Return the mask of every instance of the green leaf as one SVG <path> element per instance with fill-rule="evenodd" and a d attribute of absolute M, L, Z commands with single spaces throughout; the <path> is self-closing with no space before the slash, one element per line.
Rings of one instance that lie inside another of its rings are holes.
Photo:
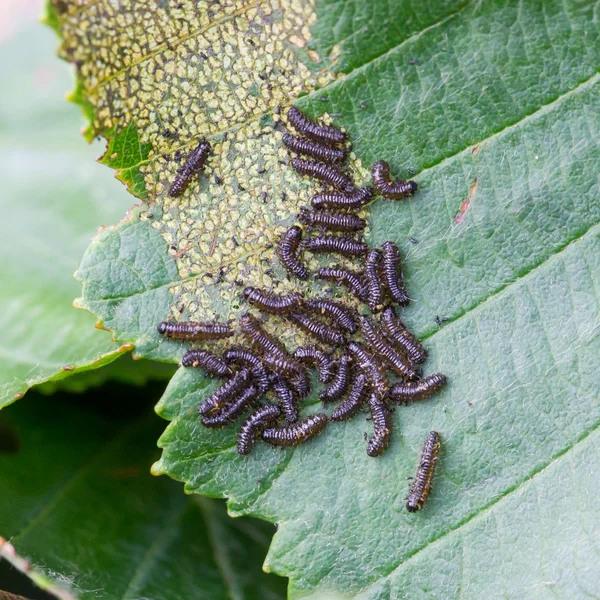
<path fill-rule="evenodd" d="M 395 411 L 395 438 L 387 454 L 376 460 L 366 457 L 362 434 L 371 427 L 363 418 L 329 428 L 322 437 L 298 449 L 280 452 L 262 446 L 247 459 L 235 452 L 235 427 L 219 433 L 201 428 L 195 409 L 214 384 L 184 369 L 176 373 L 157 409 L 171 423 L 159 441 L 164 453 L 152 470 L 186 482 L 186 491 L 228 498 L 230 513 L 254 515 L 280 524 L 267 558 L 268 569 L 291 577 L 291 598 L 313 595 L 369 598 L 593 596 L 599 593 L 594 547 L 597 536 L 598 490 L 593 475 L 598 458 L 600 340 L 598 322 L 600 255 L 599 146 L 600 45 L 593 4 L 584 2 L 432 4 L 394 9 L 384 2 L 306 2 L 292 10 L 284 0 L 276 4 L 290 19 L 260 13 L 267 3 L 226 3 L 217 17 L 182 9 L 156 8 L 144 31 L 127 3 L 119 15 L 95 8 L 62 14 L 63 55 L 80 63 L 80 87 L 94 108 L 91 130 L 111 137 L 133 130 L 146 159 L 130 150 L 119 169 L 143 175 L 148 203 L 114 228 L 98 233 L 77 273 L 84 285 L 80 304 L 97 314 L 120 342 L 133 342 L 142 356 L 175 362 L 182 348 L 160 340 L 154 328 L 164 317 L 237 315 L 235 278 L 286 290 L 280 271 L 266 273 L 274 254 L 268 245 L 307 201 L 309 188 L 272 157 L 282 157 L 272 104 L 295 102 L 312 115 L 341 113 L 335 122 L 349 130 L 356 156 L 350 162 L 355 175 L 380 157 L 390 161 L 397 175 L 414 168 L 421 191 L 408 203 L 376 202 L 371 207 L 370 243 L 395 240 L 406 255 L 406 277 L 413 302 L 402 316 L 431 351 L 426 370 L 447 372 L 451 384 L 434 401 Z M 425 436 L 433 428 L 442 434 L 443 448 L 432 494 L 423 513 L 407 514 L 403 500 Z M 177 203 L 164 196 L 177 164 L 173 152 L 188 149 L 199 135 L 209 135 L 216 149 L 205 178 Z M 312 27 L 287 62 L 312 60 L 303 91 L 278 71 L 261 68 L 270 55 L 279 66 L 285 42 L 291 39 L 298 10 Z M 263 102 L 251 108 L 246 92 L 258 71 L 273 95 L 254 79 Z M 120 54 L 105 31 L 128 32 Z M 222 90 L 229 80 L 242 96 L 238 105 Z M 251 238 L 250 246 L 228 244 L 233 234 Z M 243 20 L 255 34 L 251 45 L 240 28 Z M 124 102 L 130 89 L 142 89 L 134 101 Z M 249 52 L 252 58 L 240 67 L 235 58 Z M 225 191 L 212 181 L 214 173 L 223 177 Z M 222 265 L 224 282 L 213 285 Z M 191 59 L 207 52 L 207 64 Z M 253 28 L 262 19 L 263 33 Z M 440 329 L 436 315 L 447 320 Z"/>
<path fill-rule="evenodd" d="M 0 409 L 20 397 L 33 385 L 48 381 L 55 381 L 77 372 L 98 367 L 113 360 L 131 346 L 113 343 L 108 333 L 95 330 L 92 316 L 70 306 L 79 286 L 71 277 L 83 250 L 100 223 L 111 223 L 118 219 L 128 203 L 126 196 L 106 170 L 91 161 L 99 148 L 86 148 L 76 131 L 81 122 L 76 110 L 64 103 L 64 90 L 70 80 L 67 70 L 49 56 L 56 41 L 52 33 L 36 24 L 22 29 L 0 45 L 0 61 L 5 67 L 6 86 L 0 99 L 0 176 L 4 185 L 0 201 L 3 218 L 3 232 L 0 238 L 0 252 L 2 256 L 0 302 L 3 308 L 0 316 L 2 367 L 0 371 Z"/>
<path fill-rule="evenodd" d="M 243 598 L 272 599 L 284 597 L 285 581 L 262 573 L 260 567 L 273 527 L 247 518 L 231 520 L 221 502 L 183 495 L 178 485 L 165 478 L 153 478 L 147 473 L 154 453 L 151 449 L 160 425 L 152 414 L 126 420 L 120 415 L 110 418 L 92 410 L 79 408 L 64 396 L 54 396 L 52 401 L 33 393 L 28 402 L 18 404 L 3 412 L 0 422 L 3 440 L 14 439 L 13 452 L 4 444 L 0 450 L 0 537 L 0 558 L 6 558 L 59 598 L 150 598 L 158 600 L 188 598 Z"/>

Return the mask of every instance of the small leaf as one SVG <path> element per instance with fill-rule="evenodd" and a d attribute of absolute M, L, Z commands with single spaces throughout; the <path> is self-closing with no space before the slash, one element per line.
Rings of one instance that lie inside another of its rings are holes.
<path fill-rule="evenodd" d="M 272 530 L 272 526 L 249 519 L 231 520 L 221 502 L 195 497 L 185 497 L 177 484 L 164 478 L 152 478 L 148 473 L 158 422 L 151 415 L 131 420 L 104 418 L 99 413 L 79 408 L 58 395 L 51 400 L 33 394 L 29 401 L 3 411 L 0 424 L 19 438 L 17 452 L 0 453 L 0 537 L 0 558 L 5 558 L 59 598 L 97 598 L 99 593 L 105 598 L 152 598 L 157 600 L 183 598 L 252 598 L 273 600 L 284 597 L 285 580 L 263 574 L 260 567 Z"/>

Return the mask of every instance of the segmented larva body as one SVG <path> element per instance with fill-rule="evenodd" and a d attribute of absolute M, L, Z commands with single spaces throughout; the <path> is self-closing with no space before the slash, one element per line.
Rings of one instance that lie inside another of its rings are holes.
<path fill-rule="evenodd" d="M 413 364 L 419 364 L 425 361 L 427 357 L 427 351 L 419 342 L 414 335 L 410 333 L 402 321 L 397 318 L 392 307 L 386 307 L 381 315 L 381 322 L 383 331 L 391 342 L 397 345 Z"/>
<path fill-rule="evenodd" d="M 205 162 L 211 151 L 211 146 L 209 142 L 203 138 L 195 149 L 190 152 L 183 166 L 179 170 L 173 182 L 169 188 L 168 193 L 169 197 L 177 197 L 183 194 L 194 176 L 203 169 Z"/>
<path fill-rule="evenodd" d="M 315 414 L 295 424 L 286 426 L 274 427 L 268 427 L 263 430 L 261 436 L 264 441 L 272 445 L 279 446 L 296 446 L 314 437 L 325 429 L 327 422 L 327 417 L 323 414 Z"/>
<path fill-rule="evenodd" d="M 308 371 L 306 369 L 299 367 L 297 371 L 285 376 L 288 383 L 293 388 L 294 392 L 298 398 L 304 398 L 308 396 L 312 390 L 312 386 Z"/>
<path fill-rule="evenodd" d="M 203 416 L 201 420 L 203 425 L 210 428 L 216 428 L 225 427 L 243 413 L 257 399 L 260 394 L 258 386 L 251 384 L 244 389 L 221 409 L 216 414 L 208 416 Z"/>
<path fill-rule="evenodd" d="M 382 284 L 379 272 L 382 256 L 381 252 L 376 249 L 372 249 L 367 255 L 365 262 L 365 274 L 368 290 L 368 305 L 372 312 L 376 312 L 380 310 L 382 306 L 383 296 Z"/>
<path fill-rule="evenodd" d="M 343 401 L 333 412 L 329 418 L 333 421 L 339 421 L 348 420 L 355 416 L 366 402 L 366 393 L 368 390 L 367 380 L 363 372 L 357 371 L 354 375 L 349 393 L 347 397 Z"/>
<path fill-rule="evenodd" d="M 431 482 L 438 459 L 440 447 L 440 437 L 437 432 L 431 431 L 426 440 L 423 448 L 416 475 L 411 485 L 406 507 L 409 512 L 415 512 L 422 508 L 431 489 Z"/>
<path fill-rule="evenodd" d="M 332 267 L 325 267 L 319 268 L 317 277 L 323 280 L 343 285 L 358 299 L 362 301 L 366 301 L 368 297 L 368 291 L 364 281 L 363 274 L 337 266 Z"/>
<path fill-rule="evenodd" d="M 241 426 L 238 436 L 237 448 L 239 455 L 248 455 L 252 450 L 256 440 L 260 435 L 262 431 L 267 425 L 275 424 L 281 412 L 279 407 L 275 405 L 265 405 L 252 413 Z"/>
<path fill-rule="evenodd" d="M 200 404 L 199 411 L 202 416 L 207 416 L 221 409 L 231 397 L 238 393 L 241 389 L 246 388 L 250 378 L 250 371 L 247 369 L 242 369 L 234 373 L 232 377 L 228 380 Z"/>
<path fill-rule="evenodd" d="M 359 316 L 359 322 L 360 328 L 364 338 L 368 343 L 370 348 L 390 366 L 397 375 L 413 380 L 418 378 L 417 374 L 409 363 L 407 359 L 393 348 L 388 342 L 381 331 L 370 318 L 363 316 Z"/>
<path fill-rule="evenodd" d="M 338 254 L 350 258 L 364 256 L 369 248 L 366 243 L 351 239 L 332 235 L 321 235 L 303 240 L 303 248 L 314 254 Z"/>
<path fill-rule="evenodd" d="M 347 388 L 350 377 L 350 360 L 347 355 L 343 355 L 338 361 L 336 371 L 332 383 L 319 393 L 319 397 L 322 402 L 332 402 L 338 399 L 343 395 Z"/>
<path fill-rule="evenodd" d="M 201 368 L 209 375 L 221 377 L 224 377 L 231 374 L 231 370 L 227 364 L 222 358 L 203 350 L 191 349 L 186 352 L 183 357 L 181 363 L 182 367 L 197 367 Z"/>
<path fill-rule="evenodd" d="M 406 306 L 409 302 L 409 298 L 404 288 L 404 282 L 399 251 L 397 245 L 390 241 L 385 241 L 382 245 L 383 258 L 382 267 L 383 275 L 386 286 L 393 300 L 402 306 Z"/>
<path fill-rule="evenodd" d="M 282 342 L 277 339 L 273 336 L 266 332 L 262 324 L 257 318 L 247 312 L 240 319 L 240 325 L 243 332 L 258 346 L 262 349 L 265 355 L 271 354 L 284 357 L 288 354 Z"/>
<path fill-rule="evenodd" d="M 330 345 L 339 345 L 344 343 L 346 339 L 343 333 L 329 325 L 315 319 L 311 316 L 301 311 L 297 311 L 289 314 L 287 318 L 301 329 L 316 339 Z"/>
<path fill-rule="evenodd" d="M 287 113 L 288 119 L 296 131 L 302 135 L 324 144 L 331 146 L 340 145 L 344 143 L 346 139 L 346 134 L 334 127 L 315 123 L 307 117 L 297 108 L 291 107 Z"/>
<path fill-rule="evenodd" d="M 325 383 L 329 382 L 333 376 L 332 362 L 329 356 L 324 352 L 320 350 L 313 345 L 305 345 L 300 347 L 295 351 L 294 356 L 299 362 L 313 364 L 317 365 L 318 377 L 320 382 Z"/>
<path fill-rule="evenodd" d="M 300 223 L 311 227 L 341 232 L 356 232 L 362 230 L 366 227 L 366 220 L 351 213 L 333 213 L 321 211 L 311 211 L 302 207 L 298 216 Z"/>
<path fill-rule="evenodd" d="M 354 309 L 345 305 L 341 302 L 324 298 L 308 299 L 304 304 L 305 309 L 309 309 L 321 314 L 331 319 L 333 323 L 338 325 L 350 333 L 355 333 L 358 328 L 356 320 L 357 315 Z"/>
<path fill-rule="evenodd" d="M 315 195 L 310 202 L 315 210 L 334 209 L 357 210 L 373 199 L 373 188 L 369 187 L 364 187 L 347 194 L 337 193 L 323 193 Z"/>
<path fill-rule="evenodd" d="M 355 187 L 350 178 L 336 168 L 319 161 L 305 160 L 297 158 L 293 158 L 291 162 L 292 166 L 299 174 L 310 177 L 340 190 L 348 192 L 353 192 Z"/>
<path fill-rule="evenodd" d="M 269 353 L 265 352 L 262 356 L 262 360 L 268 367 L 270 371 L 290 376 L 296 375 L 302 368 L 293 359 L 289 354 Z"/>
<path fill-rule="evenodd" d="M 193 341 L 222 339 L 233 336 L 233 331 L 228 325 L 214 322 L 161 322 L 158 326 L 158 332 L 162 334 L 168 339 L 188 340 Z"/>
<path fill-rule="evenodd" d="M 419 381 L 400 383 L 393 385 L 390 390 L 390 399 L 397 403 L 404 404 L 408 404 L 412 402 L 424 400 L 429 398 L 439 391 L 445 386 L 447 379 L 445 375 L 441 373 L 435 373 Z"/>
<path fill-rule="evenodd" d="M 407 197 L 413 194 L 418 188 L 417 182 L 411 181 L 397 180 L 393 182 L 390 178 L 390 169 L 389 165 L 386 161 L 380 160 L 373 165 L 371 171 L 373 180 L 373 184 L 376 190 L 384 197 L 390 199 L 398 199 Z"/>
<path fill-rule="evenodd" d="M 345 151 L 339 149 L 321 145 L 306 139 L 286 133 L 283 136 L 282 140 L 285 146 L 291 151 L 302 155 L 306 155 L 328 164 L 337 164 L 342 163 L 345 157 Z"/>
<path fill-rule="evenodd" d="M 363 345 L 353 341 L 348 344 L 348 349 L 355 360 L 358 367 L 365 376 L 374 392 L 382 399 L 387 397 L 389 389 L 389 382 L 386 376 L 377 360 L 367 352 Z"/>
<path fill-rule="evenodd" d="M 391 438 L 392 428 L 392 416 L 385 402 L 380 399 L 377 394 L 372 394 L 368 399 L 368 403 L 373 425 L 373 436 L 368 440 L 367 451 L 368 456 L 373 457 L 378 456 L 387 449 Z"/>
<path fill-rule="evenodd" d="M 298 404 L 293 392 L 282 378 L 278 376 L 274 376 L 271 381 L 273 390 L 281 406 L 281 411 L 286 421 L 290 423 L 294 423 L 298 420 L 299 416 Z"/>
<path fill-rule="evenodd" d="M 250 369 L 253 380 L 258 387 L 261 393 L 266 392 L 269 387 L 269 381 L 262 359 L 249 350 L 241 347 L 233 347 L 226 351 L 224 355 L 227 362 L 231 364 L 239 364 Z"/>
<path fill-rule="evenodd" d="M 289 273 L 300 279 L 307 279 L 308 275 L 308 270 L 298 257 L 298 251 L 300 243 L 302 239 L 302 229 L 297 226 L 293 226 L 282 235 L 279 241 L 277 252 L 283 266 Z"/>
<path fill-rule="evenodd" d="M 283 314 L 299 308 L 303 299 L 301 294 L 295 292 L 285 295 L 280 295 L 251 287 L 246 287 L 243 293 L 246 301 L 260 310 L 272 314 Z"/>

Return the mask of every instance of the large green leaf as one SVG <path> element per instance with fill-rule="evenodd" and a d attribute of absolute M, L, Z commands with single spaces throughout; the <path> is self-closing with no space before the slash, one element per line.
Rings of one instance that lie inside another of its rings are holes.
<path fill-rule="evenodd" d="M 256 515 L 280 524 L 266 562 L 269 569 L 290 576 L 292 598 L 314 594 L 366 597 L 579 597 L 598 594 L 599 571 L 594 553 L 599 505 L 594 474 L 600 407 L 598 310 L 600 265 L 600 202 L 598 198 L 600 47 L 594 4 L 583 2 L 431 3 L 414 8 L 381 2 L 220 3 L 217 15 L 194 11 L 190 3 L 164 4 L 142 16 L 136 4 L 123 3 L 119 12 L 98 3 L 55 16 L 64 37 L 63 54 L 80 65 L 79 97 L 91 115 L 90 131 L 110 138 L 106 163 L 121 170 L 121 178 L 149 202 L 113 228 L 98 233 L 77 272 L 84 286 L 81 304 L 99 316 L 120 342 L 133 342 L 143 356 L 175 361 L 182 349 L 160 340 L 154 327 L 168 315 L 237 314 L 234 282 L 241 272 L 250 281 L 279 284 L 280 272 L 264 276 L 274 254 L 268 245 L 307 199 L 307 186 L 277 162 L 279 143 L 272 127 L 274 104 L 295 102 L 313 114 L 326 110 L 352 135 L 355 173 L 379 158 L 416 170 L 421 191 L 407 203 L 374 202 L 371 212 L 371 242 L 392 239 L 407 253 L 406 274 L 413 302 L 403 317 L 426 341 L 431 357 L 426 368 L 448 373 L 451 385 L 436 401 L 395 412 L 397 437 L 381 460 L 367 458 L 363 442 L 364 418 L 328 429 L 323 437 L 297 450 L 278 452 L 262 447 L 247 460 L 236 456 L 234 428 L 219 434 L 200 427 L 194 408 L 213 385 L 194 373 L 178 371 L 157 409 L 171 423 L 159 441 L 164 454 L 153 470 L 186 482 L 186 491 L 228 497 L 231 513 Z M 176 167 L 171 155 L 202 133 L 212 137 L 216 155 L 203 182 L 177 204 L 163 196 Z M 443 435 L 441 463 L 427 510 L 414 516 L 405 513 L 403 499 L 425 435 L 433 427 Z M 305 77 L 301 86 L 280 69 L 282 57 Z M 250 236 L 251 246 L 227 244 L 233 234 Z M 212 173 L 223 175 L 225 191 L 213 182 Z M 310 33 L 297 26 L 298 17 L 313 25 Z M 224 282 L 213 284 L 222 265 Z M 448 320 L 438 328 L 436 315 Z"/>
<path fill-rule="evenodd" d="M 50 56 L 55 42 L 52 32 L 30 23 L 0 43 L 0 59 L 6 84 L 0 97 L 0 174 L 2 181 L 1 205 L 3 226 L 0 241 L 1 267 L 0 303 L 3 307 L 0 317 L 2 367 L 0 371 L 0 408 L 20 397 L 34 384 L 59 379 L 78 371 L 97 367 L 114 359 L 128 348 L 112 342 L 108 333 L 94 329 L 94 318 L 71 307 L 79 286 L 72 278 L 72 272 L 98 225 L 119 219 L 127 205 L 126 194 L 102 167 L 92 162 L 99 147 L 87 148 L 77 133 L 81 120 L 75 108 L 64 103 L 64 90 L 70 80 L 68 71 Z"/>
<path fill-rule="evenodd" d="M 155 600 L 189 598 L 226 599 L 275 599 L 284 597 L 284 580 L 263 574 L 260 565 L 270 539 L 272 526 L 250 519 L 230 520 L 221 502 L 183 495 L 178 485 L 164 478 L 152 478 L 148 472 L 159 424 L 152 414 L 125 420 L 119 409 L 111 419 L 91 410 L 84 410 L 59 395 L 50 400 L 33 393 L 28 402 L 18 404 L 2 413 L 0 429 L 3 442 L 0 448 L 0 558 L 6 558 L 59 598 L 151 598 Z M 2 538 L 10 542 L 10 546 L 3 544 Z"/>

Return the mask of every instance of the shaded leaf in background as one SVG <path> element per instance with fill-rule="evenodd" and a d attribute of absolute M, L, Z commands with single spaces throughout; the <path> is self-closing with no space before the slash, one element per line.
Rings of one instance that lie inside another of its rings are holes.
<path fill-rule="evenodd" d="M 598 538 L 597 442 L 600 409 L 598 310 L 600 265 L 598 112 L 600 49 L 593 3 L 577 2 L 444 4 L 401 9 L 388 17 L 388 3 L 320 1 L 314 7 L 312 38 L 304 34 L 306 57 L 316 50 L 324 86 L 298 101 L 310 114 L 341 113 L 337 121 L 351 132 L 357 171 L 381 157 L 388 159 L 399 176 L 405 166 L 416 170 L 421 191 L 408 203 L 373 203 L 370 241 L 395 240 L 407 256 L 406 275 L 413 302 L 402 318 L 425 339 L 431 356 L 427 369 L 447 372 L 451 384 L 435 401 L 395 411 L 397 434 L 387 454 L 376 460 L 366 457 L 362 434 L 371 426 L 362 419 L 329 428 L 323 436 L 300 449 L 280 452 L 262 446 L 246 460 L 236 456 L 234 428 L 216 433 L 200 427 L 194 408 L 213 385 L 194 372 L 178 371 L 158 406 L 159 414 L 172 421 L 159 442 L 165 451 L 153 470 L 186 482 L 186 491 L 228 497 L 230 513 L 255 515 L 280 524 L 267 558 L 267 569 L 291 576 L 290 597 L 324 594 L 366 598 L 473 597 L 578 597 L 598 594 L 598 569 L 594 549 Z M 223 66 L 237 52 L 226 44 L 242 49 L 239 22 L 267 3 L 237 3 L 238 12 L 220 16 L 213 30 L 183 2 L 152 10 L 145 33 L 167 32 L 154 48 L 132 35 L 116 44 L 104 35 L 114 24 L 99 8 L 74 10 L 60 19 L 66 57 L 81 61 L 80 95 L 93 105 L 92 129 L 109 136 L 114 148 L 122 135 L 137 135 L 139 150 L 130 162 L 112 165 L 143 177 L 149 205 L 95 238 L 78 271 L 85 288 L 81 304 L 99 316 L 120 341 L 134 342 L 142 355 L 172 360 L 182 351 L 175 344 L 161 343 L 154 327 L 167 314 L 196 314 L 195 291 L 215 296 L 208 305 L 225 313 L 234 308 L 212 286 L 203 287 L 203 269 L 232 266 L 209 242 L 228 243 L 206 225 L 210 208 L 251 233 L 253 225 L 213 201 L 212 182 L 193 188 L 180 206 L 163 199 L 165 186 L 177 166 L 166 160 L 182 144 L 160 134 L 176 119 L 178 140 L 207 132 L 217 148 L 216 173 L 224 152 L 222 118 L 258 145 L 235 138 L 237 152 L 264 167 L 268 190 L 283 183 L 304 203 L 307 190 L 272 161 L 271 135 L 256 138 L 257 127 L 272 132 L 270 105 L 246 112 L 244 126 L 238 113 L 212 118 L 211 87 L 235 86 L 236 71 Z M 443 448 L 433 492 L 424 513 L 405 513 L 406 476 L 413 474 L 423 440 L 430 429 L 441 431 Z M 185 59 L 203 39 L 221 40 L 209 55 L 210 75 Z M 233 187 L 232 209 L 258 206 Z M 267 200 L 266 206 L 292 218 L 298 207 Z M 126 106 L 125 90 L 144 81 L 144 93 Z M 246 67 L 245 80 L 265 73 L 253 61 Z M 121 17 L 124 31 L 136 19 L 126 6 Z M 104 40 L 113 49 L 99 54 L 93 40 Z M 298 89 L 286 89 L 285 103 L 294 102 Z M 230 176 L 252 171 L 242 163 Z M 259 228 L 275 223 L 266 212 Z M 147 210 L 162 221 L 151 227 Z M 436 315 L 448 320 L 440 330 Z M 254 248 L 269 241 L 258 236 Z M 251 188 L 260 198 L 261 184 Z"/>
<path fill-rule="evenodd" d="M 18 440 L 17 452 L 0 452 L 0 533 L 32 566 L 30 577 L 62 598 L 146 598 L 161 599 L 205 598 L 209 599 L 252 598 L 271 600 L 284 597 L 285 580 L 262 573 L 260 566 L 271 536 L 272 526 L 251 519 L 230 520 L 221 502 L 183 495 L 179 486 L 165 478 L 153 478 L 148 473 L 158 422 L 150 415 L 125 419 L 113 405 L 114 416 L 108 417 L 93 410 L 80 408 L 66 396 L 57 395 L 50 400 L 32 393 L 31 398 L 4 411 L 0 418 L 3 431 L 10 431 Z M 130 403 L 139 405 L 139 398 L 149 394 L 148 388 L 141 388 L 136 398 L 136 390 L 128 389 Z M 104 397 L 98 405 L 105 414 L 107 401 Z M 0 558 L 7 555 L 0 545 Z"/>

